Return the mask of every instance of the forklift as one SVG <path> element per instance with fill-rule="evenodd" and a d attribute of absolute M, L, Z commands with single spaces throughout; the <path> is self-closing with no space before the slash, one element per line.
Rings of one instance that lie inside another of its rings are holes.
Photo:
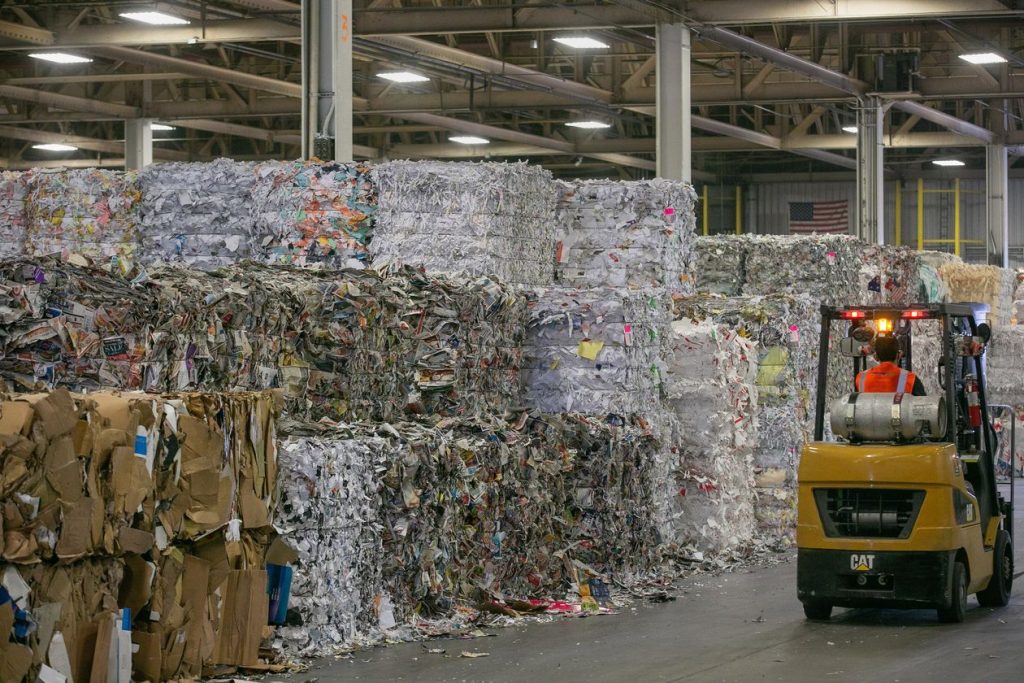
<path fill-rule="evenodd" d="M 977 304 L 925 304 L 910 306 L 823 307 L 813 441 L 804 447 L 798 471 L 798 597 L 809 620 L 828 620 L 834 607 L 936 608 L 940 621 L 954 623 L 964 621 L 968 595 L 975 594 L 982 607 L 1003 607 L 1009 602 L 1013 578 L 1013 484 L 1008 501 L 998 492 L 996 478 L 997 445 L 985 393 L 984 352 L 992 333 L 987 323 L 977 323 L 988 308 Z M 937 372 L 941 391 L 932 396 L 913 396 L 908 387 L 905 393 L 855 393 L 854 377 L 866 368 L 879 336 L 894 336 L 902 348 L 901 367 L 912 372 L 912 333 L 922 325 L 940 325 L 942 354 L 937 368 L 922 368 L 923 372 Z M 829 404 L 828 368 L 834 339 L 837 352 L 853 361 L 849 385 Z M 826 439 L 826 418 L 831 432 Z"/>

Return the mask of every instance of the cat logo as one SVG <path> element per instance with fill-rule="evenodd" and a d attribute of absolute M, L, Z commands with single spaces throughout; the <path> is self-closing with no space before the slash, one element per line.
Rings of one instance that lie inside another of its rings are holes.
<path fill-rule="evenodd" d="M 850 565 L 852 570 L 862 572 L 869 571 L 873 569 L 875 557 L 873 554 L 852 554 L 850 558 Z"/>

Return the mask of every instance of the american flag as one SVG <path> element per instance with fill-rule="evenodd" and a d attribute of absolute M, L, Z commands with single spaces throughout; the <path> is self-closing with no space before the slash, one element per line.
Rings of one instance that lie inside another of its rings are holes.
<path fill-rule="evenodd" d="M 790 202 L 790 234 L 827 233 L 848 233 L 848 200 L 839 201 L 813 202 Z"/>

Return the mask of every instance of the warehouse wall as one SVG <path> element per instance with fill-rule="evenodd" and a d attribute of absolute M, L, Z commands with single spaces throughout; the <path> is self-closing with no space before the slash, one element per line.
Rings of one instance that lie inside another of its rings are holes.
<path fill-rule="evenodd" d="M 849 201 L 852 222 L 856 199 L 855 185 L 851 182 L 779 182 L 746 186 L 744 193 L 744 232 L 767 234 L 784 234 L 788 232 L 789 203 L 797 201 L 828 201 L 845 199 Z M 984 261 L 985 191 L 984 180 L 961 180 L 961 234 L 963 254 L 968 260 Z M 954 239 L 954 200 L 952 180 L 929 180 L 925 182 L 924 219 L 925 240 Z M 1009 209 L 1011 260 L 1024 263 L 1024 179 L 1014 178 L 1009 181 Z M 904 181 L 901 226 L 902 243 L 911 246 L 917 245 L 917 189 L 915 180 Z M 895 242 L 895 208 L 896 182 L 890 181 L 885 184 L 885 208 L 886 242 Z M 732 217 L 724 210 L 719 217 L 712 210 L 712 228 L 720 228 L 719 224 L 731 223 Z M 952 244 L 927 243 L 926 248 L 952 250 Z"/>

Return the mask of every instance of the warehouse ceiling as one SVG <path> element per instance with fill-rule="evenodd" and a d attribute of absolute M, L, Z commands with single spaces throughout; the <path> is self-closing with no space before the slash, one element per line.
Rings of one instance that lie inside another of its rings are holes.
<path fill-rule="evenodd" d="M 858 106 L 873 95 L 893 105 L 888 114 L 886 166 L 890 174 L 917 174 L 939 156 L 960 158 L 974 172 L 984 168 L 984 143 L 1006 139 L 1018 169 L 1024 163 L 1024 12 L 1020 3 L 994 0 L 767 0 L 526 2 L 503 0 L 354 0 L 356 155 L 375 158 L 523 158 L 544 164 L 560 175 L 640 177 L 654 174 L 655 24 L 682 21 L 693 28 L 692 74 L 694 168 L 698 179 L 721 182 L 793 176 L 849 177 L 857 136 L 842 129 L 855 125 Z M 163 2 L 75 2 L 60 0 L 0 0 L 0 163 L 12 168 L 53 165 L 123 165 L 124 119 L 147 116 L 171 128 L 154 133 L 157 160 L 294 158 L 300 156 L 301 62 L 300 5 L 288 0 L 174 0 Z M 189 21 L 185 25 L 151 26 L 121 16 L 148 10 Z M 92 61 L 58 65 L 29 56 L 41 52 L 61 52 Z M 1007 61 L 991 65 L 971 65 L 959 55 L 992 51 Z M 580 49 L 556 41 L 567 36 L 586 36 L 608 47 Z M 410 70 L 429 80 L 396 84 L 379 75 Z M 468 132 L 487 137 L 488 145 L 452 143 L 451 135 Z M 79 150 L 59 152 L 34 149 L 40 143 L 68 143 Z M 584 130 L 566 124 L 594 120 L 610 127 Z M 830 79 L 820 66 L 847 77 Z M 800 58 L 795 65 L 778 51 Z"/>

